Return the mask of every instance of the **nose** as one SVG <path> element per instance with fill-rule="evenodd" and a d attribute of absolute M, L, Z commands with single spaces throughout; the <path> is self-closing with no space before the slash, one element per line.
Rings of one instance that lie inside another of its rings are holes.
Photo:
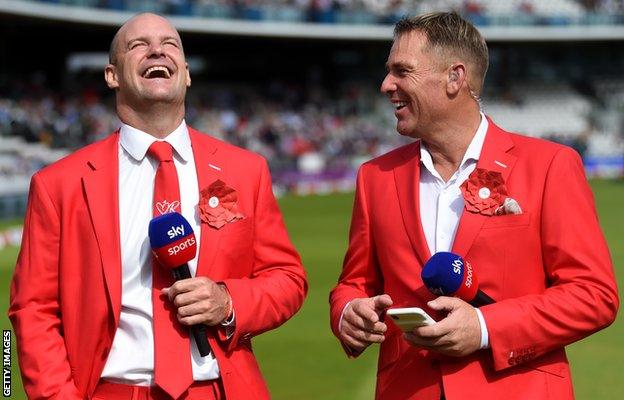
<path fill-rule="evenodd" d="M 156 58 L 161 56 L 164 55 L 164 48 L 161 42 L 157 41 L 155 42 L 150 43 L 148 57 L 156 57 Z"/>
<path fill-rule="evenodd" d="M 387 73 L 387 74 L 382 82 L 380 87 L 380 91 L 385 94 L 390 94 L 395 91 L 396 91 L 396 84 L 394 78 L 391 73 Z"/>

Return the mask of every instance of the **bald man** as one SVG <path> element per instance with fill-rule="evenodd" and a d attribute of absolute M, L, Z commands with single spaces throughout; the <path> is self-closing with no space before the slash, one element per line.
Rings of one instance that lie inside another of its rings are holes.
<path fill-rule="evenodd" d="M 251 337 L 281 325 L 300 308 L 308 288 L 299 255 L 291 244 L 271 189 L 271 178 L 264 158 L 186 127 L 184 99 L 191 80 L 179 33 L 165 18 L 152 14 L 139 14 L 122 26 L 111 43 L 110 62 L 105 69 L 105 82 L 116 94 L 116 109 L 123 126 L 106 139 L 88 146 L 36 173 L 32 179 L 22 247 L 12 283 L 9 315 L 15 329 L 24 386 L 29 398 L 98 399 L 264 399 L 270 397 L 251 349 Z M 198 250 L 188 265 L 192 278 L 175 281 L 151 255 L 147 229 L 151 218 L 174 211 L 184 216 L 195 232 Z M 211 351 L 205 357 L 199 353 L 195 336 L 189 337 L 189 326 L 205 327 L 197 341 L 207 340 Z M 163 192 L 173 197 L 159 198 Z"/>

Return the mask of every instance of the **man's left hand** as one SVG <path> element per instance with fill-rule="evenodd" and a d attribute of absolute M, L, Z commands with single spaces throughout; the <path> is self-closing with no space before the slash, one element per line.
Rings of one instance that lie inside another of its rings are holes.
<path fill-rule="evenodd" d="M 428 303 L 429 307 L 435 310 L 449 312 L 446 317 L 433 325 L 418 327 L 411 333 L 407 333 L 403 336 L 413 345 L 429 349 L 447 355 L 459 357 L 468 355 L 479 349 L 481 338 L 480 324 L 475 308 L 459 298 L 442 296 Z"/>
<path fill-rule="evenodd" d="M 177 308 L 177 320 L 184 325 L 188 325 L 205 324 L 211 326 L 217 325 L 224 321 L 228 316 L 229 304 L 230 300 L 228 292 L 223 286 L 218 284 L 206 277 L 197 277 L 178 281 L 168 288 L 164 288 L 162 291 Z"/>

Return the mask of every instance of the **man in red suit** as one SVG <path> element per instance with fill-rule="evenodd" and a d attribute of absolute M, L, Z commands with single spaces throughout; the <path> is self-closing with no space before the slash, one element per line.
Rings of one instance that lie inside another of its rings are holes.
<path fill-rule="evenodd" d="M 397 130 L 401 135 L 421 139 L 365 163 L 359 172 L 347 254 L 339 281 L 331 296 L 331 327 L 350 356 L 357 356 L 371 344 L 380 342 L 376 395 L 377 399 L 571 399 L 573 391 L 564 347 L 613 323 L 619 303 L 612 265 L 580 159 L 573 150 L 560 145 L 503 131 L 480 112 L 479 99 L 488 63 L 487 45 L 477 30 L 455 13 L 435 13 L 402 20 L 396 25 L 394 41 L 387 63 L 388 72 L 380 88 L 396 108 Z M 477 308 L 458 298 L 432 295 L 423 284 L 420 272 L 432 253 L 453 251 L 472 264 L 482 290 L 497 302 Z M 390 307 L 423 307 L 438 323 L 404 333 L 383 314 Z"/>
<path fill-rule="evenodd" d="M 111 45 L 110 63 L 105 70 L 106 83 L 116 92 L 117 111 L 123 127 L 107 138 L 86 147 L 33 175 L 22 245 L 11 288 L 10 317 L 15 328 L 24 385 L 29 398 L 172 399 L 264 399 L 270 397 L 251 349 L 252 337 L 285 323 L 301 306 L 308 287 L 300 258 L 290 241 L 271 188 L 271 178 L 264 158 L 186 127 L 184 100 L 190 77 L 179 34 L 167 20 L 151 13 L 135 16 L 119 29 Z M 173 282 L 173 277 L 164 287 L 156 287 L 157 264 L 153 264 L 148 237 L 148 225 L 154 212 L 179 211 L 195 229 L 199 251 L 189 265 L 193 278 Z M 156 178 L 165 162 L 174 172 L 180 200 L 152 203 Z M 188 325 L 205 325 L 211 353 L 201 357 L 194 340 L 188 338 Z M 170 311 L 161 330 L 153 328 L 158 300 Z M 182 355 L 179 363 L 158 362 L 173 353 Z M 156 144 L 169 150 L 168 157 L 154 157 Z M 180 346 L 162 341 L 166 330 Z"/>

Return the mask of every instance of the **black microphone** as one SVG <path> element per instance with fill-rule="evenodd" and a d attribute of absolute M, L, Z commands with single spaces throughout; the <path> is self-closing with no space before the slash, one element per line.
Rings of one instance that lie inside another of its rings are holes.
<path fill-rule="evenodd" d="M 464 261 L 462 257 L 450 252 L 437 252 L 424 265 L 421 275 L 423 281 L 430 292 L 436 295 L 455 296 L 469 303 L 475 307 L 479 307 L 485 305 L 495 303 L 495 300 L 482 291 L 478 289 L 478 282 L 476 274 L 469 262 Z"/>
<path fill-rule="evenodd" d="M 188 221 L 180 214 L 176 212 L 164 214 L 151 220 L 149 226 L 149 238 L 153 254 L 162 266 L 171 270 L 175 281 L 191 278 L 190 270 L 187 263 L 194 258 L 197 251 L 197 245 L 194 233 Z M 206 336 L 206 327 L 203 323 L 190 326 L 191 333 L 194 338 L 200 354 L 203 358 L 212 352 Z"/>

